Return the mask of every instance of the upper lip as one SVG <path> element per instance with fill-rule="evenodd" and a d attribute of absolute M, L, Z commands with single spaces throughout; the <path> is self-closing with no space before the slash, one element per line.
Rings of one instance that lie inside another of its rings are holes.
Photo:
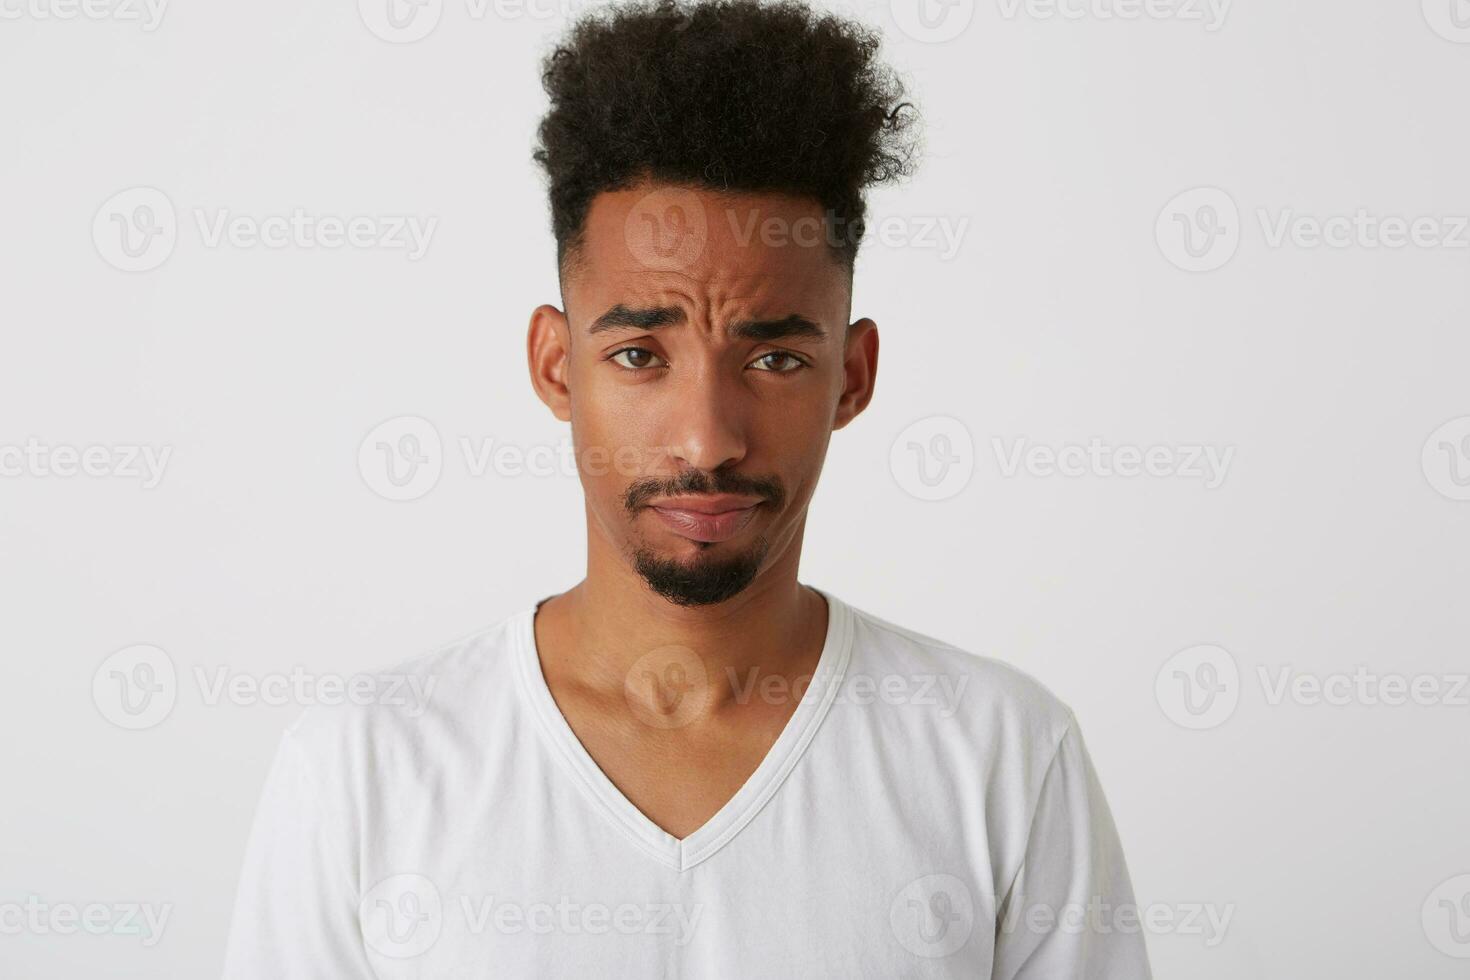
<path fill-rule="evenodd" d="M 689 511 L 705 514 L 717 514 L 749 508 L 761 502 L 761 498 L 731 494 L 664 497 L 650 501 L 649 506 L 661 509 Z"/>

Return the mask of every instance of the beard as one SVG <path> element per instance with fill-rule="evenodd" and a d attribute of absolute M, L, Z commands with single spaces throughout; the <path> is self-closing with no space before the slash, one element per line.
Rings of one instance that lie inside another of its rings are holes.
<path fill-rule="evenodd" d="M 700 606 L 718 604 L 738 594 L 754 580 L 769 549 L 769 540 L 760 535 L 749 549 L 735 555 L 717 556 L 712 554 L 714 546 L 704 549 L 694 560 L 682 561 L 663 557 L 646 548 L 638 548 L 634 554 L 634 568 L 654 592 L 672 603 L 683 606 Z"/>
<path fill-rule="evenodd" d="M 721 554 L 719 544 L 703 544 L 694 559 L 678 560 L 665 557 L 646 547 L 638 547 L 632 553 L 633 567 L 652 591 L 671 602 L 683 606 L 700 606 L 718 604 L 738 594 L 750 584 L 760 570 L 770 548 L 770 541 L 763 535 L 758 535 L 749 547 L 735 554 Z M 623 494 L 624 510 L 633 519 L 644 502 L 658 495 L 728 493 L 739 493 L 760 497 L 774 510 L 779 511 L 787 495 L 779 478 L 747 476 L 720 471 L 712 474 L 691 469 L 670 480 L 647 479 L 633 484 Z"/>

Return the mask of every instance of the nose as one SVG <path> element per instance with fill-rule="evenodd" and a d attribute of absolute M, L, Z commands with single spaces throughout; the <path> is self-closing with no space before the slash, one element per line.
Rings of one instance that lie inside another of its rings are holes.
<path fill-rule="evenodd" d="M 717 370 L 697 372 L 669 389 L 673 399 L 665 408 L 667 421 L 665 431 L 671 457 L 689 467 L 709 472 L 740 462 L 747 450 L 741 393 L 737 387 L 722 380 Z"/>

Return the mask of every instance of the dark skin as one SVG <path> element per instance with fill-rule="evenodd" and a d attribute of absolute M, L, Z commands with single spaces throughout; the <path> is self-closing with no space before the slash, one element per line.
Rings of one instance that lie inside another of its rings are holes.
<path fill-rule="evenodd" d="M 850 273 L 813 233 L 823 211 L 814 201 L 777 194 L 731 194 L 647 185 L 595 197 L 575 259 L 563 266 L 563 310 L 543 304 L 532 315 L 528 339 L 530 376 L 537 394 L 559 420 L 570 422 L 585 499 L 588 561 L 584 580 L 542 604 L 533 624 L 543 672 L 557 705 L 591 757 L 635 807 L 668 833 L 681 840 L 709 820 L 749 778 L 784 728 L 819 658 L 827 628 L 826 603 L 797 579 L 806 512 L 833 432 L 846 426 L 872 398 L 879 346 L 876 324 L 866 318 L 850 323 Z M 779 488 L 732 537 L 712 543 L 692 539 L 668 527 L 645 505 L 629 506 L 629 487 L 656 489 L 689 472 Z M 719 602 L 683 606 L 655 592 L 634 565 L 636 553 L 687 565 L 760 555 L 758 570 L 743 589 Z M 795 687 L 795 696 L 737 698 L 742 684 L 776 675 Z M 670 696 L 668 677 L 691 678 L 701 669 L 695 698 Z M 668 656 L 679 658 L 681 674 L 668 674 Z"/>

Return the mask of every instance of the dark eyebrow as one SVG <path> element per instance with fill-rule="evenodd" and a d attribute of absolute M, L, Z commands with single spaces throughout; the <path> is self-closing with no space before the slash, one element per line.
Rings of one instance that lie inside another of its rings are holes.
<path fill-rule="evenodd" d="M 798 314 L 793 314 L 778 320 L 766 320 L 738 321 L 730 326 L 729 331 L 732 337 L 761 341 L 768 341 L 788 337 L 807 337 L 819 340 L 826 339 L 826 333 L 819 325 L 807 318 Z"/>
<path fill-rule="evenodd" d="M 588 334 L 625 329 L 651 330 L 664 326 L 682 323 L 685 319 L 683 311 L 676 307 L 666 307 L 634 309 L 618 304 L 597 317 L 589 327 Z"/>
<path fill-rule="evenodd" d="M 597 317 L 587 330 L 589 334 L 627 329 L 652 330 L 685 322 L 684 311 L 676 307 L 631 308 L 618 304 Z M 774 320 L 743 320 L 731 324 L 729 331 L 730 337 L 760 341 L 769 341 L 787 337 L 806 337 L 822 340 L 828 335 L 817 323 L 797 313 L 783 318 Z"/>

